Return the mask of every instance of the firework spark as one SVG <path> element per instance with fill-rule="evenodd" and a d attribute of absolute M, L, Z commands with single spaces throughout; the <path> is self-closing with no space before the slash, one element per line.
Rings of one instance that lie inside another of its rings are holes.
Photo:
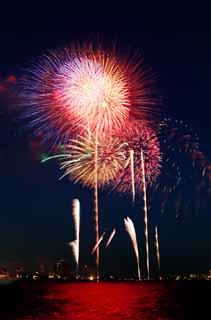
<path fill-rule="evenodd" d="M 188 207 L 191 203 L 190 199 L 195 193 L 193 189 L 195 185 L 194 180 L 198 182 L 198 171 L 201 172 L 200 159 L 198 159 L 199 151 L 199 138 L 197 134 L 189 124 L 183 121 L 169 118 L 164 118 L 158 126 L 158 134 L 160 142 L 160 147 L 162 151 L 162 168 L 161 173 L 158 179 L 155 192 L 153 193 L 153 197 L 157 194 L 159 197 L 159 201 L 161 204 L 161 212 L 164 212 L 166 204 L 170 201 L 176 205 L 176 217 L 179 217 L 184 214 Z M 171 195 L 174 191 L 174 200 Z M 192 203 L 196 200 L 194 199 Z"/>
<path fill-rule="evenodd" d="M 150 278 L 149 259 L 149 244 L 148 225 L 148 217 L 147 198 L 146 184 L 145 171 L 145 161 L 142 149 L 141 152 L 141 167 L 143 186 L 143 191 L 144 209 L 144 227 L 145 241 L 146 255 L 147 271 L 148 281 Z"/>
<path fill-rule="evenodd" d="M 130 150 L 130 163 L 131 179 L 131 186 L 132 200 L 134 203 L 135 199 L 135 184 L 134 169 L 134 150 Z"/>
<path fill-rule="evenodd" d="M 159 124 L 159 136 L 160 136 L 163 147 L 165 146 L 165 150 L 167 153 L 167 150 L 174 152 L 178 152 L 193 153 L 198 151 L 199 147 L 199 139 L 198 135 L 189 124 L 181 120 L 174 119 L 170 118 L 164 118 Z"/>
<path fill-rule="evenodd" d="M 132 221 L 128 216 L 126 219 L 124 219 L 125 228 L 129 235 L 132 243 L 133 244 L 133 248 L 135 253 L 137 264 L 137 269 L 138 279 L 141 280 L 140 273 L 139 255 L 138 245 L 137 242 L 136 233 L 133 222 Z"/>
<path fill-rule="evenodd" d="M 78 199 L 74 199 L 72 203 L 72 216 L 74 227 L 75 239 L 69 243 L 69 244 L 71 248 L 76 262 L 77 268 L 77 280 L 79 276 L 79 245 L 80 227 L 80 203 Z"/>
<path fill-rule="evenodd" d="M 103 233 L 99 239 L 98 241 L 93 248 L 91 252 L 91 255 L 93 255 L 99 246 L 103 239 L 105 234 L 105 232 L 103 232 Z"/>
<path fill-rule="evenodd" d="M 155 238 L 156 254 L 157 259 L 159 274 L 160 272 L 160 257 L 159 242 L 158 229 L 156 225 L 155 230 Z"/>
<path fill-rule="evenodd" d="M 106 248 L 109 246 L 114 237 L 116 233 L 116 229 L 114 228 L 111 233 L 106 243 Z"/>
<path fill-rule="evenodd" d="M 97 132 L 95 136 L 95 143 L 94 162 L 94 215 L 95 229 L 95 233 L 96 243 L 98 244 L 96 248 L 96 278 L 98 282 L 99 280 L 99 274 L 100 256 L 99 243 L 102 241 L 101 238 L 103 239 L 104 235 L 104 233 L 99 240 L 99 208 L 98 201 L 99 203 L 98 194 L 98 136 Z M 99 242 L 100 239 L 101 241 Z"/>

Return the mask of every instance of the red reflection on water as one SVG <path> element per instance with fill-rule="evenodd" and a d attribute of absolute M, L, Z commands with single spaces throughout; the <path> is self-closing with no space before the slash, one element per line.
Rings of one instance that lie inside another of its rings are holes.
<path fill-rule="evenodd" d="M 106 319 L 110 320 L 114 319 L 147 320 L 159 319 L 157 316 L 156 311 L 158 307 L 158 299 L 161 292 L 159 291 L 153 290 L 152 286 L 144 285 L 140 283 L 124 283 L 120 284 L 114 283 L 79 283 L 72 284 L 58 285 L 55 290 L 49 294 L 47 298 L 51 301 L 57 298 L 57 304 L 61 298 L 62 311 L 60 314 L 54 313 L 54 319 L 63 319 L 67 320 L 72 319 L 95 320 L 101 320 Z M 161 318 L 166 320 L 167 318 Z"/>

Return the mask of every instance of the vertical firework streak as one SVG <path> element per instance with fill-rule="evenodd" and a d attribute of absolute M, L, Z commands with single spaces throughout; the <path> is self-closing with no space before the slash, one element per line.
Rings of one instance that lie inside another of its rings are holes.
<path fill-rule="evenodd" d="M 97 129 L 95 136 L 95 149 L 94 168 L 95 174 L 94 193 L 94 212 L 95 230 L 95 238 L 97 244 L 99 241 L 99 210 L 98 201 L 98 131 Z M 96 249 L 96 279 L 99 280 L 99 245 Z"/>
<path fill-rule="evenodd" d="M 132 198 L 133 203 L 135 200 L 135 185 L 134 170 L 134 150 L 131 149 L 130 152 L 130 162 L 131 178 L 131 184 Z"/>
<path fill-rule="evenodd" d="M 156 254 L 157 260 L 159 273 L 160 275 L 160 255 L 159 246 L 159 242 L 158 229 L 156 225 L 155 230 L 155 238 Z"/>
<path fill-rule="evenodd" d="M 135 254 L 137 263 L 137 269 L 138 279 L 141 280 L 140 271 L 139 253 L 137 241 L 136 234 L 133 222 L 132 221 L 128 216 L 126 219 L 124 219 L 125 228 L 129 235 L 131 239 L 131 243 L 132 242 Z"/>
<path fill-rule="evenodd" d="M 78 199 L 74 199 L 72 203 L 72 217 L 74 225 L 75 238 L 73 242 L 72 240 L 69 244 L 72 249 L 74 257 L 76 262 L 77 268 L 77 273 L 76 277 L 78 280 L 79 276 L 79 245 L 80 227 L 80 203 Z"/>
<path fill-rule="evenodd" d="M 149 261 L 149 245 L 148 228 L 148 218 L 147 201 L 146 185 L 145 172 L 145 168 L 144 161 L 143 150 L 141 150 L 141 168 L 143 183 L 143 191 L 144 209 L 144 226 L 145 232 L 144 230 L 145 237 L 145 241 L 146 259 L 147 271 L 147 275 L 148 281 L 150 278 Z"/>

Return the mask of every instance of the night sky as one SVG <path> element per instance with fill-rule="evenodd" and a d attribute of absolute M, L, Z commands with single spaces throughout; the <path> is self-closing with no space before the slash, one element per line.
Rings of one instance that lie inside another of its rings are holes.
<path fill-rule="evenodd" d="M 18 119 L 18 112 L 14 95 L 14 87 L 26 63 L 49 49 L 54 49 L 74 41 L 101 41 L 106 47 L 116 43 L 122 52 L 137 52 L 144 57 L 145 64 L 151 67 L 156 77 L 158 90 L 163 99 L 163 117 L 167 112 L 177 119 L 185 120 L 198 132 L 200 139 L 200 148 L 207 160 L 211 159 L 210 137 L 211 99 L 211 33 L 191 32 L 113 32 L 109 31 L 89 32 L 65 31 L 67 32 L 18 32 L 0 33 L 1 48 L 0 53 L 0 179 L 1 183 L 0 222 L 0 266 L 7 266 L 11 271 L 18 265 L 23 265 L 25 270 L 35 270 L 43 262 L 50 270 L 58 258 L 64 258 L 73 267 L 68 242 L 72 240 L 71 209 L 71 200 L 76 197 L 81 200 L 81 265 L 88 264 L 92 270 L 93 259 L 89 254 L 94 238 L 94 232 L 92 210 L 92 195 L 91 191 L 72 184 L 68 179 L 58 180 L 61 174 L 55 160 L 42 165 L 39 160 L 40 154 L 45 151 L 31 135 Z M 184 210 L 180 217 L 176 217 L 174 204 L 170 202 L 162 215 L 158 205 L 153 207 L 149 214 L 151 237 L 154 224 L 158 224 L 160 233 L 161 266 L 163 272 L 207 272 L 211 265 L 211 194 L 206 190 L 199 200 L 200 204 L 196 209 Z M 144 260 L 143 232 L 141 204 L 131 206 L 129 196 L 120 196 L 101 191 L 100 196 L 100 231 L 111 231 L 114 225 L 119 232 L 107 252 L 102 248 L 102 272 L 126 274 L 135 272 L 135 260 L 128 236 L 123 227 L 123 217 L 129 215 L 135 222 L 140 244 L 140 253 Z M 151 268 L 155 271 L 154 249 L 151 242 Z M 196 199 L 188 199 L 192 204 Z"/>

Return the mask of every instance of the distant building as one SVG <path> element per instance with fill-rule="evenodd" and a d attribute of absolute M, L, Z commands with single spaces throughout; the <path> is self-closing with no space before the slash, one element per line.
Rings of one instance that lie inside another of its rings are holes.
<path fill-rule="evenodd" d="M 44 264 L 40 264 L 39 272 L 41 276 L 45 276 L 47 274 L 46 269 Z"/>
<path fill-rule="evenodd" d="M 23 276 L 23 267 L 19 266 L 17 267 L 16 268 L 16 278 L 22 278 Z"/>
<path fill-rule="evenodd" d="M 59 259 L 56 263 L 55 269 L 55 273 L 57 277 L 62 277 L 69 276 L 70 272 L 69 271 L 69 266 L 67 262 L 63 259 Z"/>

